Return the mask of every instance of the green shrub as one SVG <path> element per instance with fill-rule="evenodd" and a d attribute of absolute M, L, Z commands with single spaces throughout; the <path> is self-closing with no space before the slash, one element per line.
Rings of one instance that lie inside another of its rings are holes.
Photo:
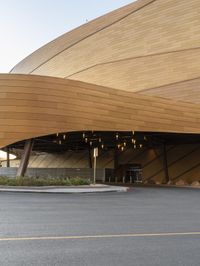
<path fill-rule="evenodd" d="M 75 178 L 68 178 L 70 177 L 64 178 L 40 178 L 22 177 L 18 177 L 15 179 L 10 178 L 6 177 L 0 177 L 0 185 L 15 186 L 71 186 L 88 185 L 90 184 L 90 180 L 77 177 Z"/>

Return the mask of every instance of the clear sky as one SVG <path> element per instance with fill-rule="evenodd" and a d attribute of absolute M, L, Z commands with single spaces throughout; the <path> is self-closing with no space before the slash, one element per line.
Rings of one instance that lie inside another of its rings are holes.
<path fill-rule="evenodd" d="M 40 47 L 45 44 L 66 32 L 84 23 L 102 15 L 117 8 L 133 2 L 135 0 L 0 0 L 0 73 L 5 73 L 10 71 L 12 67 L 28 55 Z"/>

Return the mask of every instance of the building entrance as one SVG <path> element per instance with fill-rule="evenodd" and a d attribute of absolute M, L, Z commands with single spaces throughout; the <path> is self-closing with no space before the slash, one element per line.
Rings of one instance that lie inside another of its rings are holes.
<path fill-rule="evenodd" d="M 141 183 L 142 181 L 142 172 L 141 165 L 134 164 L 132 165 L 125 165 L 124 167 L 124 171 L 123 175 L 125 183 Z"/>
<path fill-rule="evenodd" d="M 141 183 L 142 181 L 142 169 L 140 164 L 122 164 L 124 165 L 119 165 L 119 166 L 115 173 L 117 182 L 128 183 Z"/>

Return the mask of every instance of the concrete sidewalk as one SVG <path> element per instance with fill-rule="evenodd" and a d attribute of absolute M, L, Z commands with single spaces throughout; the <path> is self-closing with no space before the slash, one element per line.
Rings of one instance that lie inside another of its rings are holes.
<path fill-rule="evenodd" d="M 97 184 L 97 185 L 77 186 L 53 186 L 33 187 L 27 187 L 23 186 L 19 187 L 9 186 L 0 186 L 0 192 L 13 192 L 32 193 L 65 193 L 63 194 L 70 193 L 91 193 L 110 192 L 127 192 L 129 188 L 127 187 L 113 186 Z"/>

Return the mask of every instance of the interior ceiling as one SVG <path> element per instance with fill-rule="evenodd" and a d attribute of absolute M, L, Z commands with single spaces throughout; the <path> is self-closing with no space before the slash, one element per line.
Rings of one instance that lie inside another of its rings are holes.
<path fill-rule="evenodd" d="M 97 147 L 101 150 L 112 150 L 117 149 L 121 151 L 127 148 L 139 149 L 144 148 L 155 148 L 160 147 L 164 144 L 169 145 L 194 144 L 200 143 L 200 134 L 185 134 L 149 132 L 138 132 L 126 131 L 122 132 L 114 131 L 80 131 L 78 132 L 69 132 L 56 134 L 40 137 L 34 139 L 34 144 L 33 151 L 42 152 L 63 152 L 71 150 L 71 151 L 91 149 Z M 10 144 L 10 148 L 14 150 L 23 150 L 26 141 L 21 141 L 11 145 Z"/>
<path fill-rule="evenodd" d="M 12 73 L 27 73 L 74 79 L 95 84 L 139 93 L 148 94 L 185 101 L 199 103 L 200 75 L 200 0 L 194 0 L 190 1 L 186 0 L 140 0 L 88 23 L 60 37 L 36 51 L 13 68 Z M 184 94 L 180 95 L 182 89 L 184 90 Z M 189 85 L 192 81 L 192 87 Z"/>

